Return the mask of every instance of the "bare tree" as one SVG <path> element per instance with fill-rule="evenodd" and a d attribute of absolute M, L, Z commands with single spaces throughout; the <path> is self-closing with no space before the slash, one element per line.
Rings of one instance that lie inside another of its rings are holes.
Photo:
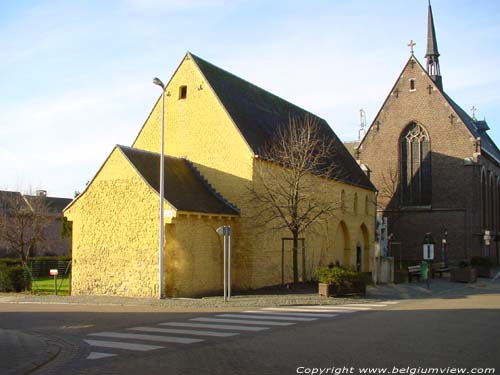
<path fill-rule="evenodd" d="M 24 196 L 20 193 L 14 192 L 0 191 L 0 240 L 6 246 L 17 253 L 23 264 L 26 264 L 31 254 L 36 247 L 41 245 L 45 240 L 45 229 L 51 220 L 44 196 Z"/>
<path fill-rule="evenodd" d="M 379 200 L 379 208 L 384 209 L 390 208 L 392 209 L 400 207 L 397 201 L 399 195 L 400 187 L 400 176 L 399 169 L 395 167 L 387 167 L 385 171 L 382 171 L 381 176 L 382 181 L 379 190 L 379 197 L 383 198 L 383 200 Z"/>
<path fill-rule="evenodd" d="M 251 189 L 251 202 L 257 209 L 257 216 L 263 225 L 272 230 L 289 229 L 293 242 L 293 282 L 298 283 L 298 250 L 299 236 L 315 223 L 325 219 L 340 207 L 339 200 L 331 201 L 331 195 L 325 194 L 325 184 L 318 178 L 335 179 L 340 177 L 340 168 L 333 163 L 335 151 L 334 139 L 324 132 L 318 125 L 318 121 L 309 117 L 303 118 L 290 118 L 289 123 L 278 131 L 276 135 L 258 157 L 264 161 L 256 164 L 255 172 L 256 178 Z"/>

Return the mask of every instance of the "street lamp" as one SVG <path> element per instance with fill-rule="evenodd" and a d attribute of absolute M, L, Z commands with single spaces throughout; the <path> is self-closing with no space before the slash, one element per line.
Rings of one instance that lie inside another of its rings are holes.
<path fill-rule="evenodd" d="M 153 84 L 160 86 L 162 89 L 162 112 L 161 135 L 160 167 L 160 198 L 159 221 L 159 297 L 160 299 L 164 298 L 164 121 L 165 99 L 165 86 L 159 78 L 155 77 L 153 80 Z"/>

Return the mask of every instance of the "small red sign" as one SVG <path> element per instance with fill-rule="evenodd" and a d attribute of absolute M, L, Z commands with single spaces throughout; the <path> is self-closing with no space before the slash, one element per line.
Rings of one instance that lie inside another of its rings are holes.
<path fill-rule="evenodd" d="M 58 274 L 58 270 L 56 269 L 50 269 L 49 274 L 52 276 L 57 276 Z"/>

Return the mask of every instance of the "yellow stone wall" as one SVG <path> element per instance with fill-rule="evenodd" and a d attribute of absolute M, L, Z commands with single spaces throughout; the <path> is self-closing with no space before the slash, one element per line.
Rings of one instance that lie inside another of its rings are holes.
<path fill-rule="evenodd" d="M 337 208 L 327 220 L 321 220 L 304 234 L 306 251 L 306 277 L 310 278 L 317 266 L 338 262 L 344 265 L 355 266 L 356 262 L 356 246 L 359 241 L 363 250 L 363 256 L 362 267 L 363 271 L 369 271 L 371 267 L 370 263 L 373 253 L 374 213 L 375 215 L 374 193 L 365 189 L 315 176 L 311 176 L 307 184 L 308 188 L 314 188 L 313 194 L 323 197 L 322 201 L 335 202 Z M 282 237 L 291 237 L 291 233 L 287 230 L 273 231 L 270 224 L 264 231 L 255 218 L 255 212 L 250 205 L 242 215 L 242 227 L 246 226 L 246 233 L 253 233 L 250 261 L 252 265 L 251 283 L 250 287 L 254 288 L 281 283 L 281 267 Z M 293 281 L 292 264 L 292 242 L 287 240 L 285 250 L 285 282 Z M 278 167 L 266 162 L 256 159 L 256 169 L 261 177 L 266 175 L 265 168 L 273 169 Z M 299 277 L 301 274 L 301 245 L 299 243 Z M 260 191 L 259 178 L 254 178 L 255 189 Z M 344 210 L 340 207 L 342 191 L 344 192 Z M 357 209 L 355 209 L 355 197 L 357 197 Z"/>
<path fill-rule="evenodd" d="M 251 181 L 252 175 L 252 152 L 215 94 L 192 59 L 185 58 L 166 87 L 166 91 L 171 96 L 165 96 L 165 154 L 180 157 L 186 157 L 191 160 L 207 179 L 229 200 L 236 200 L 245 190 L 241 180 Z M 136 139 L 132 147 L 158 152 L 160 148 L 160 135 L 162 108 L 162 101 L 160 97 Z M 180 86 L 187 86 L 187 99 L 179 99 L 179 90 Z"/>
<path fill-rule="evenodd" d="M 237 225 L 234 219 L 191 214 L 179 214 L 171 224 L 166 225 L 165 239 L 166 243 L 166 292 L 168 296 L 177 297 L 188 297 L 217 294 L 222 295 L 223 287 L 223 239 L 215 232 L 218 227 L 224 225 L 231 225 L 237 231 Z"/>
<path fill-rule="evenodd" d="M 132 296 L 158 296 L 158 220 L 159 200 L 157 196 L 136 172 L 120 150 L 115 148 L 107 161 L 83 194 L 65 211 L 65 215 L 73 224 L 73 253 L 72 294 L 110 294 Z"/>

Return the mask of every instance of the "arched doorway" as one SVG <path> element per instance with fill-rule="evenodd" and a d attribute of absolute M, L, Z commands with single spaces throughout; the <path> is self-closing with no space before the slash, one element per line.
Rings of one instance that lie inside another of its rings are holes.
<path fill-rule="evenodd" d="M 359 228 L 357 235 L 356 250 L 356 268 L 358 272 L 369 272 L 369 254 L 370 250 L 369 243 L 369 237 L 368 230 L 364 222 Z"/>
<path fill-rule="evenodd" d="M 342 265 L 347 266 L 351 265 L 349 242 L 350 243 L 349 233 L 345 222 L 341 221 L 338 226 L 336 231 L 335 238 L 335 251 L 336 261 L 342 261 Z"/>

